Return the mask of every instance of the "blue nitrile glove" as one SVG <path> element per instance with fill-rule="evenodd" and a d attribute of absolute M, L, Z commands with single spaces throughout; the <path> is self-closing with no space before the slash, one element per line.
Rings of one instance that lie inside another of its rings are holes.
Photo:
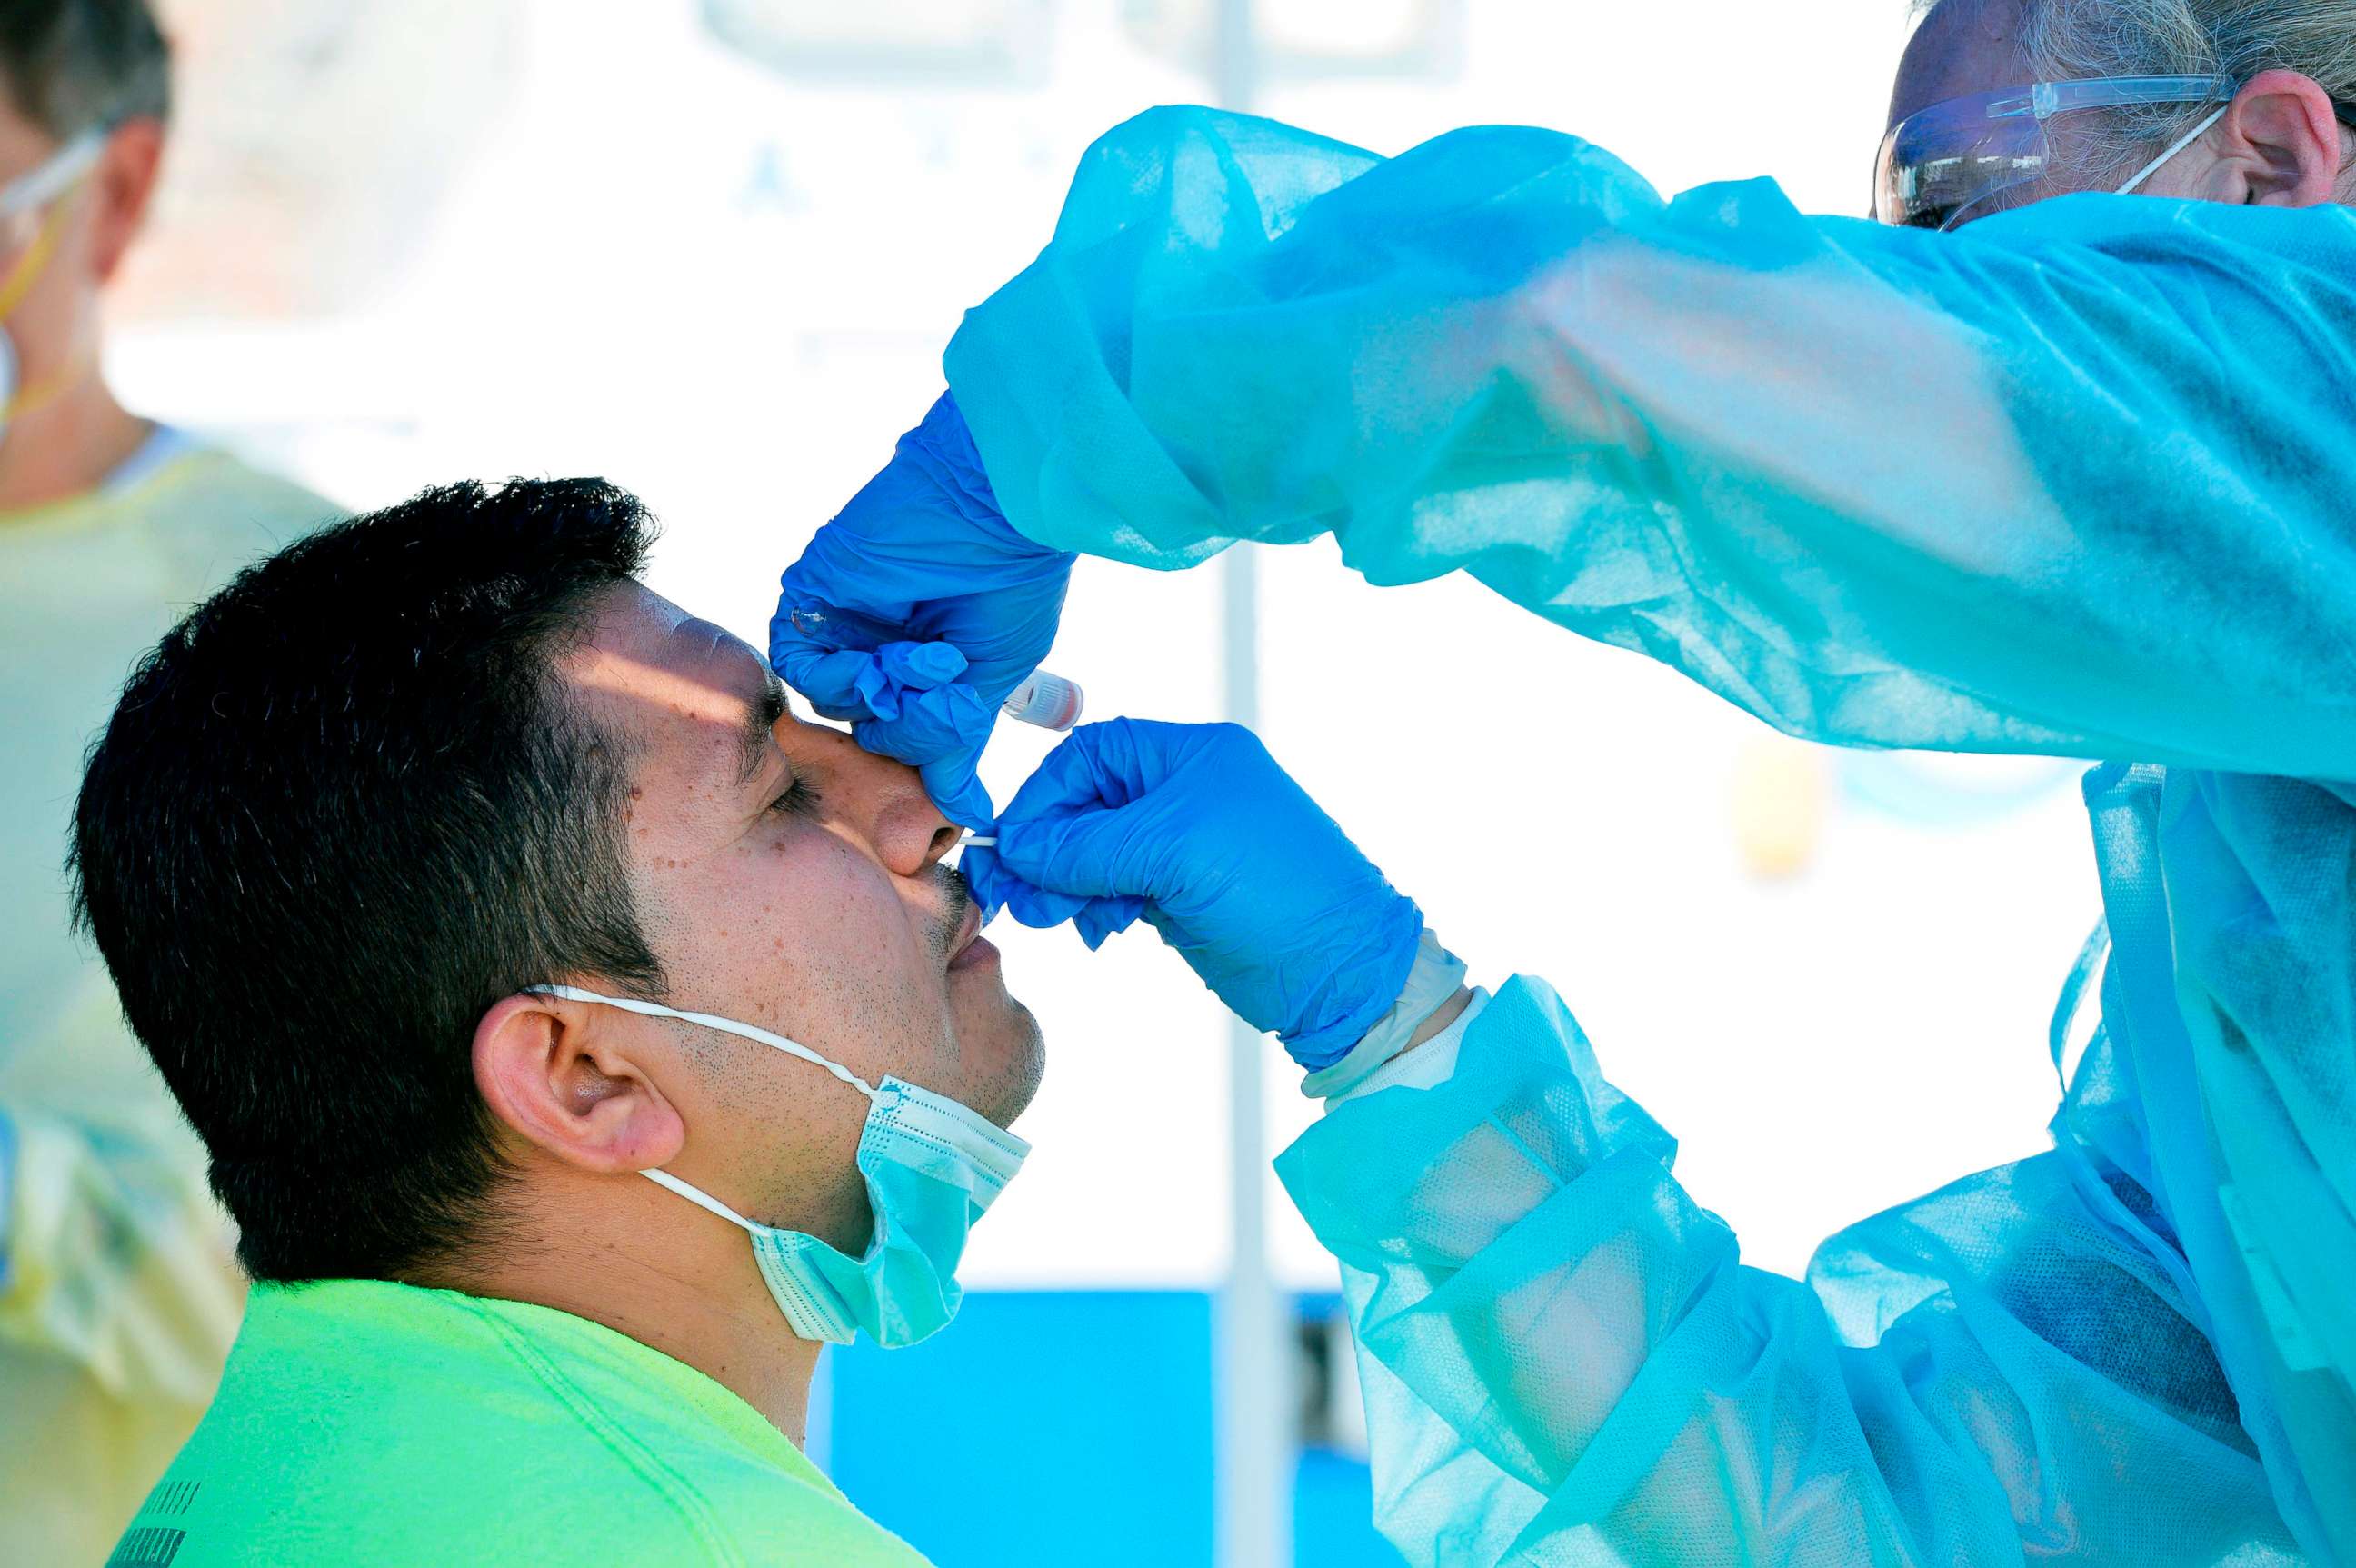
<path fill-rule="evenodd" d="M 1000 514 L 976 448 L 951 397 L 944 392 L 918 426 L 902 437 L 891 460 L 813 539 L 802 556 L 785 571 L 768 651 L 774 671 L 826 717 L 851 721 L 860 745 L 919 768 L 928 793 L 946 814 L 966 827 L 984 827 L 992 813 L 974 771 L 1002 701 L 1036 668 L 1053 643 L 1075 556 L 1035 544 L 1017 532 Z"/>
<path fill-rule="evenodd" d="M 986 908 L 1006 907 L 1023 925 L 1048 926 L 1071 918 L 1091 949 L 1142 915 L 1229 1008 L 1258 1028 L 1277 1032 L 1292 1058 L 1312 1071 L 1341 1058 L 1398 1000 L 1414 961 L 1423 918 L 1276 763 L 1252 732 L 1234 725 L 1182 725 L 1122 719 L 1080 726 L 1049 755 L 998 819 L 996 848 L 969 847 L 960 865 Z"/>

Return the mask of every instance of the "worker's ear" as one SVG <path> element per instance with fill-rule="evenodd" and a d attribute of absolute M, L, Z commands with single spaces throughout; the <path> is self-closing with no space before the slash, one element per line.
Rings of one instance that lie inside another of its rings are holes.
<path fill-rule="evenodd" d="M 2311 78 L 2285 69 L 2260 72 L 2242 87 L 2217 128 L 2218 175 L 2224 183 L 2214 198 L 2234 203 L 2293 207 L 2319 205 L 2334 200 L 2349 163 L 2340 125 L 2327 92 Z"/>
<path fill-rule="evenodd" d="M 616 1175 L 661 1166 L 676 1157 L 684 1143 L 684 1122 L 645 1069 L 649 1026 L 635 1016 L 598 1005 L 526 993 L 501 1000 L 485 1014 L 474 1034 L 473 1064 L 477 1083 L 496 1122 L 547 1154 L 582 1170 Z"/>
<path fill-rule="evenodd" d="M 149 116 L 127 120 L 110 132 L 104 151 L 91 175 L 91 197 L 93 206 L 91 257 L 96 281 L 102 285 L 111 280 L 145 221 L 158 181 L 165 138 L 164 123 Z"/>

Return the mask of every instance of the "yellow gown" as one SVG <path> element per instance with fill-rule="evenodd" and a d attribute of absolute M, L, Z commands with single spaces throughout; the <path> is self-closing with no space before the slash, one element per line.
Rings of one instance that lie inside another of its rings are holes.
<path fill-rule="evenodd" d="M 170 430 L 162 430 L 103 487 L 70 499 L 0 515 L 0 1563 L 98 1564 L 205 1408 L 240 1317 L 244 1284 L 230 1253 L 228 1223 L 205 1187 L 203 1151 L 121 1016 L 111 983 L 94 951 L 69 929 L 66 836 L 85 745 L 108 717 L 128 669 L 177 618 L 241 565 L 337 512 L 320 498 Z"/>

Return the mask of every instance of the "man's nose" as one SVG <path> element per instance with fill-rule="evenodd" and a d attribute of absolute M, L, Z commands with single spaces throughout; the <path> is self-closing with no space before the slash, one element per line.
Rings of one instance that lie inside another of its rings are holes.
<path fill-rule="evenodd" d="M 913 877 L 941 860 L 957 844 L 960 831 L 943 815 L 926 793 L 918 773 L 907 765 L 864 750 L 847 734 L 832 744 L 835 776 L 827 793 L 841 801 L 839 810 L 847 825 L 864 837 L 878 861 L 895 875 Z"/>
<path fill-rule="evenodd" d="M 913 876 L 938 863 L 957 844 L 961 832 L 942 814 L 926 793 L 913 769 L 901 768 L 906 775 L 907 791 L 880 812 L 873 845 L 880 860 L 897 875 Z"/>

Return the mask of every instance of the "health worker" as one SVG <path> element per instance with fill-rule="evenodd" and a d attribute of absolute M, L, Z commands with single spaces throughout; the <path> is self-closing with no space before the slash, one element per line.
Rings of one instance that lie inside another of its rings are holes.
<path fill-rule="evenodd" d="M 190 605 L 253 556 L 334 510 L 322 499 L 121 406 L 101 368 L 101 295 L 143 224 L 164 149 L 170 99 L 167 48 L 144 0 L 11 0 L 0 26 L 0 710 L 8 719 L 0 784 L 0 1563 L 98 1563 L 206 1405 L 236 1326 L 243 1289 L 205 1182 L 203 1155 L 122 1019 L 105 969 L 69 931 L 65 831 L 86 745 L 103 722 L 134 660 Z"/>
<path fill-rule="evenodd" d="M 1045 763 L 966 862 L 977 887 L 1029 923 L 1072 918 L 1092 941 L 1142 914 L 1251 1021 L 1278 1029 L 1333 1108 L 1279 1163 L 1296 1202 L 1341 1263 L 1364 1368 L 1380 1523 L 1413 1563 L 2356 1563 L 2356 5 L 2337 0 L 1941 0 L 1909 43 L 1873 174 L 1873 221 L 1802 214 L 1766 179 L 1706 186 L 1667 201 L 1602 148 L 1544 130 L 1470 128 L 1387 158 L 1274 123 L 1185 108 L 1142 114 L 1088 150 L 1047 250 L 966 319 L 945 357 L 950 393 L 786 575 L 772 661 L 870 747 L 918 763 L 951 816 L 993 822 L 971 768 L 995 703 L 1049 649 L 1073 553 L 1183 569 L 1243 539 L 1290 544 L 1332 532 L 1347 564 L 1380 585 L 1463 572 L 1563 628 L 1658 659 L 1788 733 L 1834 744 L 2113 757 L 2085 779 L 2108 924 L 2083 954 L 2056 1023 L 2099 997 L 2100 1026 L 2069 1078 L 2049 1154 L 1961 1180 L 1831 1238 L 1800 1282 L 1742 1267 L 1732 1233 L 1676 1184 L 1669 1136 L 1607 1081 L 1563 1003 L 1526 977 L 1465 1001 L 1436 941 L 1303 829 L 1247 864 L 1231 815 L 1260 772 L 1173 735 L 1085 728 Z M 895 623 L 910 639 L 867 652 L 812 643 L 788 613 L 809 600 Z M 1451 1006 L 1465 1011 L 1394 1064 L 1388 1051 Z"/>

